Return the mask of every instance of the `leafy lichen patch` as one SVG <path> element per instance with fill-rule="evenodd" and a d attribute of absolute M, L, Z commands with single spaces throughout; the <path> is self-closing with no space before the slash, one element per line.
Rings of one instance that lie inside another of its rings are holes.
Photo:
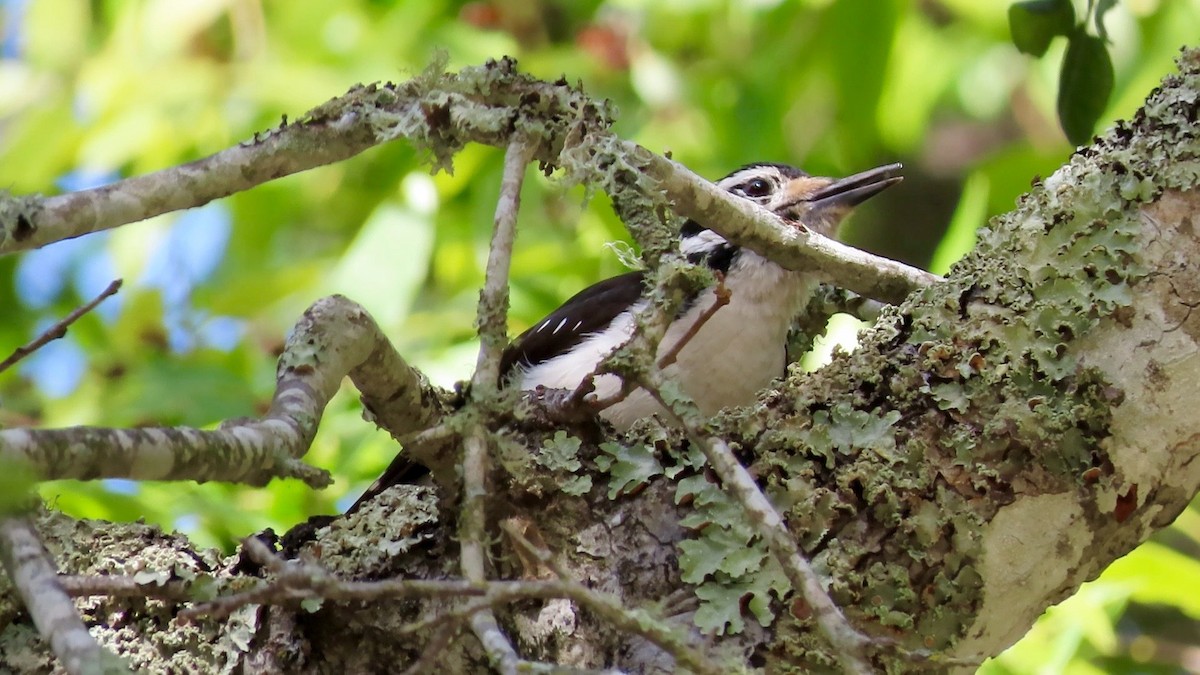
<path fill-rule="evenodd" d="M 83 520 L 77 521 L 54 512 L 40 511 L 36 519 L 37 530 L 62 571 L 69 574 L 128 575 L 147 585 L 178 581 L 188 583 L 199 600 L 210 598 L 217 592 L 236 592 L 255 582 L 254 578 L 227 578 L 223 571 L 233 562 L 212 550 L 191 551 L 182 535 L 171 535 L 140 523 L 118 524 Z M 178 602 L 145 598 L 92 596 L 75 600 L 84 624 L 106 628 L 93 633 L 104 648 L 126 661 L 134 670 L 159 669 L 175 672 L 209 672 L 220 669 L 222 665 L 239 661 L 259 627 L 256 608 L 249 607 L 222 621 L 202 619 L 185 624 L 176 619 Z M 6 626 L 0 647 L 6 665 L 28 667 L 30 672 L 52 670 L 50 650 L 31 625 L 26 631 L 18 622 L 30 620 L 26 617 Z M 88 547 L 73 546 L 78 541 L 89 541 Z"/>
<path fill-rule="evenodd" d="M 775 502 L 786 505 L 788 522 L 814 563 L 829 575 L 833 596 L 864 630 L 885 634 L 909 626 L 899 639 L 910 648 L 948 649 L 960 638 L 984 604 L 1006 550 L 988 524 L 1018 499 L 1091 499 L 1087 517 L 1112 517 L 1113 489 L 1130 501 L 1128 490 L 1117 487 L 1108 450 L 1114 411 L 1126 398 L 1102 366 L 1084 360 L 1086 340 L 1099 328 L 1124 326 L 1151 271 L 1143 250 L 1152 236 L 1138 210 L 1167 190 L 1194 186 L 1200 172 L 1195 131 L 1200 52 L 1189 52 L 1180 59 L 1182 74 L 1167 81 L 1132 122 L 1120 124 L 1019 201 L 1018 208 L 981 231 L 977 248 L 954 267 L 946 281 L 912 296 L 904 305 L 887 311 L 863 337 L 854 359 L 841 358 L 812 377 L 794 373 L 778 394 L 791 404 L 745 412 L 723 424 L 756 460 L 753 468 L 772 489 Z M 774 650 L 804 655 L 816 642 L 782 629 Z M 804 612 L 787 614 L 805 626 Z M 929 635 L 959 635 L 931 642 Z"/>
<path fill-rule="evenodd" d="M 319 537 L 302 550 L 334 575 L 364 574 L 371 577 L 385 577 L 398 571 L 397 567 L 410 574 L 414 571 L 405 567 L 406 561 L 417 557 L 414 553 L 436 541 L 440 532 L 440 519 L 437 493 L 433 488 L 413 485 L 400 485 L 389 489 L 365 504 L 352 517 L 336 519 L 320 532 Z"/>

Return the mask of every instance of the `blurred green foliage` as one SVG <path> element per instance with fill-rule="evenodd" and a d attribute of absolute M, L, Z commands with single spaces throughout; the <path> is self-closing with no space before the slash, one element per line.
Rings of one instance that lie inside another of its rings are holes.
<path fill-rule="evenodd" d="M 1023 53 L 1039 57 L 1044 55 L 1055 37 L 1066 37 L 1068 43 L 1063 57 L 1058 86 L 1057 106 L 1060 123 L 1069 140 L 1078 145 L 1085 144 L 1091 136 L 1097 122 L 1105 112 L 1112 89 L 1114 74 L 1112 60 L 1106 46 L 1108 38 L 1104 15 L 1115 6 L 1116 0 L 1088 0 L 1086 12 L 1077 23 L 1075 8 L 1071 0 L 1026 0 L 1012 4 L 1009 9 L 1009 23 L 1014 45 Z"/>
<path fill-rule="evenodd" d="M 616 131 L 715 179 L 747 161 L 788 161 L 819 174 L 844 174 L 889 161 L 905 162 L 907 181 L 865 207 L 843 237 L 853 244 L 943 272 L 973 244 L 974 231 L 1072 152 L 1057 123 L 1056 90 L 1067 44 L 1048 35 L 1037 60 L 1019 54 L 1009 33 L 1009 2 L 966 0 L 580 0 L 400 1 L 246 0 L 0 0 L 0 186 L 17 193 L 42 192 L 151 171 L 226 148 L 363 82 L 407 79 L 443 49 L 453 69 L 508 54 L 534 75 L 580 81 L 590 94 L 614 100 L 621 112 Z M 499 150 L 473 146 L 456 158 L 453 175 L 430 175 L 420 156 L 400 141 L 343 163 L 283 179 L 198 211 L 192 223 L 175 214 L 0 262 L 0 352 L 18 346 L 119 275 L 128 281 L 118 300 L 82 320 L 41 362 L 0 376 L 0 425 L 184 424 L 205 426 L 265 410 L 273 386 L 273 362 L 286 331 L 310 302 L 328 293 L 345 292 L 372 311 L 403 354 L 443 385 L 468 376 L 477 348 L 471 328 L 502 164 Z M 984 669 L 988 672 L 1179 672 L 1196 651 L 1200 607 L 1179 586 L 1199 586 L 1200 517 L 1193 507 L 1178 523 L 1047 615 L 1025 640 Z M 181 529 L 203 544 L 229 548 L 238 537 L 265 527 L 286 528 L 313 513 L 333 513 L 372 479 L 396 451 L 389 439 L 365 425 L 351 391 L 331 403 L 309 460 L 332 471 L 338 484 L 321 494 L 289 481 L 258 489 L 212 484 L 51 483 L 40 490 L 54 505 L 78 516 L 124 520 L 140 518 Z M 607 243 L 628 240 L 606 201 L 539 176 L 527 182 L 513 267 L 511 328 L 519 332 L 582 286 L 623 269 Z M 1074 16 L 1104 15 L 1091 29 L 1112 62 L 1112 94 L 1091 103 L 1100 126 L 1132 113 L 1200 27 L 1200 0 L 1129 0 L 1098 11 L 1079 0 Z M 192 264 L 207 250 L 213 265 Z"/>

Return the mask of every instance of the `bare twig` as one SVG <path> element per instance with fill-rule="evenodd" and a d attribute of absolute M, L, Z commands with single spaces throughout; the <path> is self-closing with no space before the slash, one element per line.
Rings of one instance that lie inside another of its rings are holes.
<path fill-rule="evenodd" d="M 470 614 L 469 623 L 475 636 L 480 640 L 488 656 L 489 661 L 494 669 L 503 675 L 516 675 L 524 662 L 516 651 L 511 642 L 501 629 L 496 619 L 495 615 L 490 606 L 480 608 Z"/>
<path fill-rule="evenodd" d="M 120 288 L 123 282 L 118 278 L 112 282 L 95 298 L 82 306 L 77 308 L 61 320 L 48 328 L 32 341 L 23 346 L 19 347 L 8 357 L 0 362 L 0 372 L 4 371 L 51 341 L 64 337 L 69 326 L 97 306 L 105 299 L 115 294 Z"/>
<path fill-rule="evenodd" d="M 804 557 L 780 516 L 760 489 L 749 472 L 740 464 L 724 440 L 705 432 L 705 419 L 693 402 L 667 402 L 661 394 L 663 375 L 659 370 L 645 375 L 641 384 L 677 422 L 704 453 L 709 467 L 716 473 L 725 489 L 740 503 L 747 517 L 772 554 L 780 563 L 786 576 L 808 605 L 822 634 L 831 645 L 845 670 L 850 673 L 865 674 L 873 671 L 867 660 L 865 649 L 874 642 L 853 628 L 822 586 L 821 579 Z"/>
<path fill-rule="evenodd" d="M 435 663 L 442 655 L 443 651 L 460 629 L 458 625 L 448 624 L 442 626 L 435 630 L 422 651 L 421 656 L 403 671 L 402 675 L 421 675 L 436 671 Z"/>
<path fill-rule="evenodd" d="M 478 426 L 465 438 L 463 465 L 463 494 L 459 528 L 460 540 L 460 564 L 464 577 L 469 581 L 482 585 L 486 579 L 484 541 L 486 537 L 486 522 L 485 507 L 487 495 L 486 481 L 487 461 L 487 443 L 484 430 Z M 484 647 L 493 668 L 506 675 L 515 674 L 521 660 L 511 643 L 501 630 L 490 607 L 481 607 L 470 614 L 469 620 L 473 631 Z"/>
<path fill-rule="evenodd" d="M 531 156 L 531 146 L 521 133 L 515 133 L 510 141 L 506 150 L 500 193 L 495 211 L 494 228 L 485 275 L 485 284 L 480 296 L 477 324 L 481 340 L 481 346 L 472 383 L 472 393 L 494 392 L 499 386 L 499 364 L 502 352 L 507 344 L 506 329 L 508 302 L 508 279 L 520 201 L 520 194 L 525 172 Z"/>
<path fill-rule="evenodd" d="M 495 212 L 494 230 L 485 277 L 485 284 L 480 297 L 477 322 L 481 343 L 476 369 L 472 381 L 472 396 L 477 397 L 493 397 L 499 386 L 499 365 L 506 342 L 506 327 L 508 300 L 508 278 L 522 183 L 531 152 L 528 143 L 521 133 L 514 133 L 507 146 L 500 193 Z M 463 575 L 469 581 L 481 584 L 486 581 L 484 542 L 486 538 L 485 506 L 487 497 L 486 475 L 488 462 L 486 434 L 482 426 L 475 426 L 465 438 L 462 469 L 463 491 L 459 530 L 460 536 L 460 558 Z M 470 615 L 471 628 L 483 645 L 494 668 L 504 674 L 515 673 L 521 660 L 511 643 L 501 630 L 490 608 L 482 608 Z"/>
<path fill-rule="evenodd" d="M 295 560 L 287 561 L 274 554 L 267 546 L 251 536 L 243 541 L 243 549 L 253 560 L 276 577 L 271 580 L 265 581 L 252 588 L 196 605 L 180 612 L 180 618 L 187 619 L 203 616 L 223 618 L 247 604 L 280 604 L 308 598 L 320 598 L 332 600 L 360 601 L 402 597 L 442 597 L 483 596 L 493 590 L 493 584 L 502 592 L 514 592 L 522 582 L 494 582 L 490 584 L 467 581 L 438 581 L 407 579 L 392 579 L 370 582 L 341 581 L 319 566 Z M 556 597 L 561 594 L 561 589 L 534 583 L 526 585 L 519 590 L 537 597 L 547 594 Z"/>
<path fill-rule="evenodd" d="M 113 671 L 130 672 L 115 656 L 101 648 L 88 632 L 71 599 L 59 585 L 55 565 L 42 545 L 35 528 L 28 518 L 21 516 L 0 517 L 0 558 L 9 578 L 16 589 L 39 632 L 46 640 L 64 668 L 71 674 L 101 672 L 101 664 L 107 664 Z"/>
<path fill-rule="evenodd" d="M 242 540 L 242 546 L 244 551 L 252 561 L 268 572 L 276 574 L 285 573 L 288 569 L 287 562 L 279 556 L 265 543 L 257 537 L 251 536 Z"/>
<path fill-rule="evenodd" d="M 125 575 L 63 575 L 58 577 L 58 583 L 66 594 L 72 597 L 91 597 L 96 596 L 119 597 L 138 597 L 180 601 L 192 600 L 191 584 L 181 580 L 171 580 L 161 584 L 155 581 L 139 582 L 134 577 Z"/>
<path fill-rule="evenodd" d="M 700 314 L 688 329 L 670 349 L 658 358 L 657 367 L 663 369 L 674 363 L 682 349 L 690 342 L 704 325 L 714 316 L 716 312 L 729 303 L 731 296 L 731 292 L 724 284 L 723 276 L 717 273 L 717 284 L 713 290 L 714 296 L 714 302 Z"/>

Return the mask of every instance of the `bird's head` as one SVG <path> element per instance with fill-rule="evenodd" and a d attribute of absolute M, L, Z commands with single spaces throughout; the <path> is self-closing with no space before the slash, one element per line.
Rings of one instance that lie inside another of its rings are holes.
<path fill-rule="evenodd" d="M 900 171 L 903 166 L 897 163 L 881 166 L 840 179 L 812 176 L 794 166 L 774 163 L 756 163 L 741 167 L 718 181 L 717 185 L 733 194 L 755 202 L 774 213 L 790 226 L 807 229 L 826 236 L 833 236 L 841 222 L 855 206 L 901 180 Z M 726 272 L 739 249 L 719 235 L 693 221 L 687 221 L 681 232 L 682 252 L 695 262 L 705 259 L 714 269 Z"/>
<path fill-rule="evenodd" d="M 793 166 L 770 163 L 757 163 L 740 168 L 717 182 L 719 186 L 734 194 L 758 203 L 790 224 L 803 226 L 824 236 L 832 236 L 841 222 L 855 206 L 901 180 L 899 164 L 884 165 L 840 179 L 812 176 Z"/>

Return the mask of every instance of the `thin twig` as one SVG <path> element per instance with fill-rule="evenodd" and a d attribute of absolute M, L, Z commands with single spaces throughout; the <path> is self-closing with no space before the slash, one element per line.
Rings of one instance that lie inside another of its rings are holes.
<path fill-rule="evenodd" d="M 717 272 L 717 284 L 713 290 L 714 296 L 714 302 L 700 314 L 684 334 L 666 353 L 659 357 L 657 367 L 662 370 L 675 362 L 683 348 L 690 342 L 704 325 L 723 307 L 729 304 L 732 292 L 725 286 L 723 275 Z"/>
<path fill-rule="evenodd" d="M 670 201 L 676 213 L 706 224 L 719 234 L 789 269 L 818 273 L 822 280 L 884 302 L 898 303 L 910 293 L 941 281 L 941 277 L 922 270 L 845 245 L 804 228 L 782 228 L 777 216 L 754 202 L 734 195 L 701 178 L 685 167 L 629 141 L 620 141 L 624 156 L 640 167 Z"/>
<path fill-rule="evenodd" d="M 101 664 L 108 664 L 117 671 L 129 672 L 115 656 L 103 649 L 89 633 L 71 599 L 59 585 L 55 565 L 43 546 L 32 522 L 25 516 L 0 517 L 0 557 L 8 576 L 42 637 L 46 640 L 64 668 L 71 674 L 98 672 Z"/>
<path fill-rule="evenodd" d="M 192 599 L 191 584 L 181 580 L 170 580 L 161 584 L 154 581 L 141 582 L 136 580 L 132 575 L 63 575 L 58 577 L 58 583 L 66 594 L 72 597 L 91 597 L 95 596 L 152 598 L 168 600 L 183 601 Z"/>
<path fill-rule="evenodd" d="M 179 613 L 180 619 L 189 620 L 202 616 L 224 618 L 243 606 L 254 604 L 280 604 L 310 598 L 320 598 L 334 600 L 371 600 L 400 597 L 455 597 L 484 595 L 487 591 L 487 586 L 467 581 L 440 581 L 393 579 L 377 582 L 354 582 L 340 580 L 319 566 L 295 560 L 287 561 L 278 556 L 259 540 L 251 536 L 243 541 L 243 549 L 252 560 L 276 577 L 243 591 L 198 604 Z M 533 592 L 545 592 L 543 588 Z"/>
<path fill-rule="evenodd" d="M 244 551 L 252 561 L 268 572 L 279 574 L 284 573 L 287 569 L 287 562 L 275 553 L 266 543 L 254 536 L 243 538 L 242 545 Z"/>
<path fill-rule="evenodd" d="M 74 310 L 64 318 L 48 328 L 32 341 L 23 346 L 19 347 L 8 357 L 0 362 L 0 372 L 3 372 L 51 341 L 64 337 L 69 326 L 99 305 L 102 301 L 118 292 L 124 282 L 120 279 L 112 281 L 97 297 Z"/>
<path fill-rule="evenodd" d="M 456 625 L 444 625 L 434 632 L 427 642 L 419 658 L 403 671 L 402 675 L 420 675 L 436 671 L 435 663 L 442 655 L 445 648 L 454 637 L 460 627 Z"/>
<path fill-rule="evenodd" d="M 508 300 L 508 279 L 522 185 L 532 148 L 521 133 L 513 133 L 506 150 L 502 180 L 494 218 L 494 229 L 485 276 L 485 284 L 480 295 L 477 322 L 481 343 L 472 385 L 472 397 L 492 398 L 499 388 L 499 364 L 505 347 Z M 486 538 L 487 440 L 483 427 L 476 426 L 468 432 L 464 442 L 463 475 L 463 493 L 459 528 L 460 540 L 460 563 L 464 577 L 469 581 L 481 584 L 487 581 L 484 542 Z M 521 660 L 511 643 L 501 630 L 490 607 L 472 613 L 469 618 L 472 630 L 483 645 L 494 668 L 504 674 L 515 673 Z"/>
<path fill-rule="evenodd" d="M 515 133 L 506 149 L 501 187 L 494 218 L 494 228 L 485 275 L 485 284 L 480 296 L 477 323 L 481 341 L 480 351 L 472 384 L 472 394 L 480 395 L 494 392 L 499 386 L 499 365 L 502 352 L 507 344 L 506 331 L 507 312 L 509 299 L 508 280 L 520 202 L 520 193 L 532 148 L 521 133 Z"/>
<path fill-rule="evenodd" d="M 709 466 L 721 480 L 722 485 L 742 506 L 746 515 L 782 567 L 786 576 L 811 609 L 820 631 L 832 647 L 845 670 L 856 675 L 874 672 L 864 652 L 874 642 L 854 629 L 825 590 L 819 576 L 804 557 L 780 516 L 760 489 L 749 472 L 738 461 L 725 441 L 704 431 L 704 418 L 693 402 L 666 401 L 661 394 L 663 375 L 659 370 L 645 375 L 641 384 L 679 424 L 705 455 Z"/>
<path fill-rule="evenodd" d="M 460 563 L 463 575 L 468 581 L 483 585 L 486 579 L 484 542 L 486 535 L 486 503 L 487 442 L 483 428 L 476 426 L 467 436 L 464 443 L 463 474 L 463 494 L 459 528 L 460 542 Z M 520 658 L 511 643 L 501 630 L 490 607 L 481 607 L 470 614 L 470 624 L 474 633 L 483 645 L 493 668 L 506 675 L 515 674 Z"/>
<path fill-rule="evenodd" d="M 508 638 L 501 629 L 495 615 L 490 606 L 481 608 L 471 613 L 469 620 L 472 631 L 482 644 L 493 668 L 503 675 L 516 675 L 521 667 L 523 661 Z"/>
<path fill-rule="evenodd" d="M 44 479 L 128 478 L 142 480 L 204 480 L 264 484 L 277 477 L 297 477 L 316 489 L 331 484 L 329 472 L 303 463 L 300 459 L 309 449 L 324 410 L 348 373 L 361 393 L 376 422 L 400 437 L 436 424 L 444 412 L 440 405 L 443 396 L 401 358 L 364 308 L 342 296 L 330 296 L 314 303 L 295 326 L 277 366 L 275 393 L 268 413 L 262 418 L 232 420 L 213 430 L 184 427 L 146 427 L 131 429 L 76 427 L 57 429 L 0 429 L 0 462 L 28 463 Z M 433 468 L 453 465 L 453 457 L 421 456 L 422 463 Z"/>

